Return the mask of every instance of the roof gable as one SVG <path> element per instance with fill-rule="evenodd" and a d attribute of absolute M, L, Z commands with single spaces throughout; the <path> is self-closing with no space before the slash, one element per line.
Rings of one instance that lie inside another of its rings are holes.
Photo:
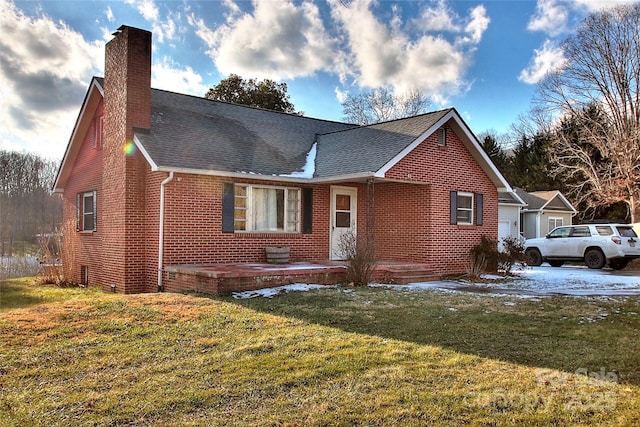
<path fill-rule="evenodd" d="M 430 126 L 404 149 L 388 162 L 378 171 L 376 175 L 381 177 L 425 140 L 441 127 L 447 123 L 459 137 L 462 143 L 499 191 L 510 192 L 512 190 L 509 184 L 496 167 L 482 148 L 480 143 L 476 137 L 455 109 L 454 107 L 437 113 L 441 113 L 437 120 L 433 122 Z"/>
<path fill-rule="evenodd" d="M 84 136 L 91 125 L 94 113 L 100 102 L 104 98 L 103 79 L 94 76 L 90 84 L 84 99 L 63 158 L 57 173 L 53 189 L 54 193 L 62 193 L 72 170 L 77 156 L 81 149 Z"/>
<path fill-rule="evenodd" d="M 577 213 L 576 209 L 571 204 L 560 191 L 556 190 L 548 191 L 527 192 L 520 188 L 515 188 L 516 192 L 527 204 L 526 211 L 542 211 L 547 210 L 569 212 L 573 214 Z"/>
<path fill-rule="evenodd" d="M 448 110 L 444 110 L 417 116 L 350 129 L 344 131 L 321 135 L 319 139 L 315 178 L 322 178 L 340 176 L 362 174 L 376 175 L 397 156 L 404 157 L 405 151 L 409 147 L 446 114 Z"/>

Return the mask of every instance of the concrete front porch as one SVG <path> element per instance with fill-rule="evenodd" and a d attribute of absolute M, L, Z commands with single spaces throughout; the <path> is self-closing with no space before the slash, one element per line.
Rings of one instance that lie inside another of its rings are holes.
<path fill-rule="evenodd" d="M 297 283 L 320 284 L 334 284 L 346 282 L 346 263 L 341 261 L 321 261 L 317 262 L 295 262 L 280 264 L 254 263 L 226 264 L 177 265 L 164 267 L 163 286 L 165 291 L 175 292 L 192 291 L 213 294 L 223 294 L 232 292 L 261 289 Z M 373 281 L 379 283 L 395 283 L 400 284 L 430 281 L 440 278 L 427 265 L 418 263 L 390 262 L 378 262 L 374 270 Z"/>

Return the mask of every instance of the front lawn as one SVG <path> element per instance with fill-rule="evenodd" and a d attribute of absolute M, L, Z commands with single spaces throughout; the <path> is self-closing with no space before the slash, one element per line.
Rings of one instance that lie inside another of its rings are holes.
<path fill-rule="evenodd" d="M 436 291 L 413 291 L 379 288 L 338 288 L 289 293 L 275 297 L 240 300 L 176 294 L 117 295 L 71 289 L 44 288 L 39 291 L 69 292 L 69 299 L 0 310 L 0 425 L 14 426 L 31 425 L 299 425 L 565 425 L 636 425 L 640 423 L 640 309 L 637 298 L 558 298 L 528 299 Z M 6 282 L 0 282 L 1 303 L 6 307 Z M 28 295 L 34 286 L 12 281 Z"/>

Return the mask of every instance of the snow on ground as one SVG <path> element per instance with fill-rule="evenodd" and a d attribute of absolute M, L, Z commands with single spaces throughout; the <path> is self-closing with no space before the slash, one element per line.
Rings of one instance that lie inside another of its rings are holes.
<path fill-rule="evenodd" d="M 281 293 L 285 293 L 293 291 L 307 291 L 315 289 L 325 289 L 338 287 L 335 285 L 327 285 L 305 284 L 292 284 L 289 285 L 271 288 L 267 288 L 249 291 L 239 292 L 232 293 L 232 297 L 236 299 L 246 299 L 258 297 L 271 298 Z"/>
<path fill-rule="evenodd" d="M 499 295 L 505 295 L 525 297 L 532 297 L 557 295 L 580 296 L 640 296 L 640 272 L 632 271 L 593 270 L 580 266 L 569 266 L 557 268 L 543 266 L 539 267 L 529 267 L 516 273 L 515 277 L 507 279 L 501 276 L 489 275 L 483 276 L 483 282 L 474 282 L 463 280 L 419 283 L 407 285 L 375 285 L 379 286 L 390 286 L 412 290 L 429 289 L 441 289 Z"/>
<path fill-rule="evenodd" d="M 640 296 L 640 271 L 633 271 L 593 270 L 580 266 L 566 266 L 558 268 L 543 266 L 539 267 L 530 267 L 516 272 L 516 276 L 505 280 L 503 276 L 488 275 L 483 276 L 484 282 L 478 283 L 465 280 L 424 282 L 400 285 L 374 284 L 370 287 L 382 287 L 408 291 L 435 290 L 479 293 L 493 295 L 505 295 L 529 298 L 558 295 L 607 297 L 612 296 Z M 235 293 L 231 296 L 238 299 L 260 297 L 271 298 L 279 294 L 294 291 L 308 291 L 314 289 L 336 288 L 337 286 L 306 284 L 293 284 L 287 286 Z"/>

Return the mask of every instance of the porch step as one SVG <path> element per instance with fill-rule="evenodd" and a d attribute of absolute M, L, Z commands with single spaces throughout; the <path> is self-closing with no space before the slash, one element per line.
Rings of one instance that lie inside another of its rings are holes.
<path fill-rule="evenodd" d="M 418 283 L 438 280 L 440 277 L 431 269 L 429 265 L 423 264 L 382 264 L 377 266 L 373 275 L 373 279 L 381 283 L 396 284 Z"/>

